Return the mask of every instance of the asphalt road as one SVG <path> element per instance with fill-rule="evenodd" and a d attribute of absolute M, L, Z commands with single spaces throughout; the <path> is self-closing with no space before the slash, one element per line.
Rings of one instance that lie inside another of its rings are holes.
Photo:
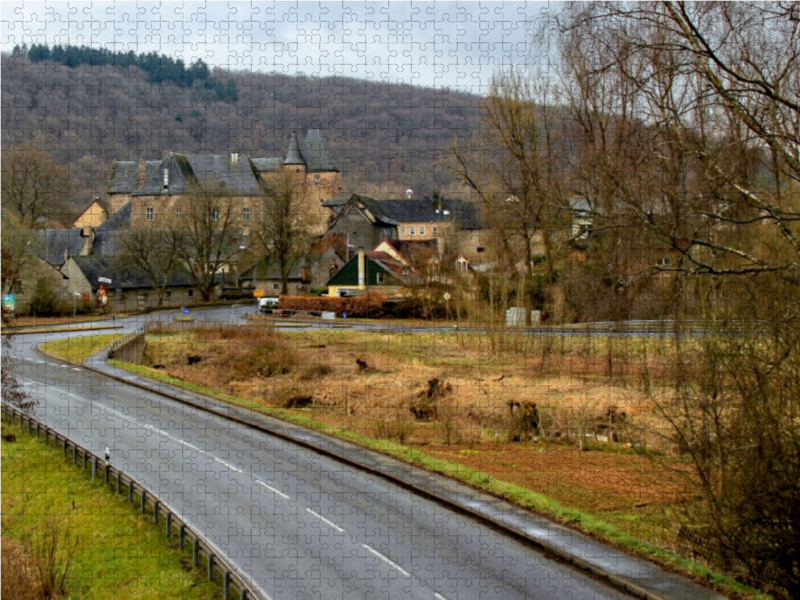
<path fill-rule="evenodd" d="M 626 598 L 621 593 L 483 525 L 388 482 L 270 436 L 82 369 L 46 359 L 35 352 L 36 346 L 55 334 L 16 336 L 12 355 L 22 382 L 39 402 L 35 413 L 40 420 L 99 454 L 106 445 L 111 448 L 111 462 L 139 481 L 229 556 L 263 591 L 265 598 L 420 598 L 446 600 L 525 598 Z M 243 309 L 214 309 L 204 316 L 209 319 L 229 320 Z M 142 322 L 125 319 L 126 328 L 139 326 Z M 173 315 L 149 317 L 171 319 Z"/>

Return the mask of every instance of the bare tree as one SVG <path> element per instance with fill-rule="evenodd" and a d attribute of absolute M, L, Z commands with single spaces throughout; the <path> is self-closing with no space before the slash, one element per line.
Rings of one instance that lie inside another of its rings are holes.
<path fill-rule="evenodd" d="M 287 294 L 289 275 L 308 255 L 314 223 L 306 205 L 303 201 L 303 194 L 294 175 L 289 172 L 281 172 L 262 183 L 263 195 L 263 203 L 254 228 L 254 235 L 265 251 L 265 262 L 270 266 L 277 266 L 281 281 L 281 294 Z"/>
<path fill-rule="evenodd" d="M 2 273 L 2 290 L 4 294 L 10 292 L 14 284 L 21 279 L 40 253 L 41 247 L 40 241 L 34 232 L 22 226 L 18 217 L 12 213 L 2 214 L 2 234 L 0 238 L 0 244 L 2 248 L 2 261 L 0 265 Z"/>
<path fill-rule="evenodd" d="M 202 186 L 196 186 L 186 199 L 180 219 L 174 219 L 169 223 L 177 240 L 175 248 L 179 263 L 190 274 L 204 301 L 209 300 L 217 283 L 218 275 L 233 263 L 239 253 L 239 247 L 242 237 L 241 225 L 234 215 L 234 203 L 233 192 L 220 183 L 208 182 Z"/>
<path fill-rule="evenodd" d="M 70 179 L 68 171 L 53 159 L 50 154 L 31 145 L 23 145 L 2 150 L 2 202 L 4 209 L 13 211 L 20 219 L 23 226 L 29 228 L 37 226 L 41 218 L 54 218 L 64 216 L 58 212 L 66 213 L 70 188 Z"/>
<path fill-rule="evenodd" d="M 136 225 L 121 233 L 116 243 L 117 251 L 114 260 L 117 272 L 123 273 L 130 270 L 145 274 L 158 298 L 158 305 L 162 306 L 165 293 L 171 279 L 179 267 L 179 247 L 182 237 L 173 222 L 167 226 L 155 228 L 146 226 Z"/>

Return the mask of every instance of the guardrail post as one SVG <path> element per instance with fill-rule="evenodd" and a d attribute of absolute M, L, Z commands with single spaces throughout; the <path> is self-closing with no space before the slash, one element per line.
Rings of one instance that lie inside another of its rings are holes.
<path fill-rule="evenodd" d="M 229 600 L 230 575 L 229 571 L 225 570 L 223 577 L 223 596 L 224 600 Z"/>
<path fill-rule="evenodd" d="M 31 435 L 32 433 L 32 420 L 29 416 L 28 421 L 28 435 Z"/>
<path fill-rule="evenodd" d="M 67 456 L 68 446 L 68 441 L 65 437 L 64 442 L 64 454 L 65 458 Z"/>
<path fill-rule="evenodd" d="M 247 590 L 243 588 L 240 591 L 240 600 L 246 600 L 247 598 Z"/>
<path fill-rule="evenodd" d="M 73 464 L 77 464 L 77 446 L 75 445 L 73 445 Z"/>
<path fill-rule="evenodd" d="M 36 437 L 39 438 L 40 436 L 40 424 L 38 421 L 36 424 Z"/>
<path fill-rule="evenodd" d="M 214 558 L 214 554 L 209 551 L 207 559 L 207 576 L 209 580 L 213 580 L 213 570 Z"/>
<path fill-rule="evenodd" d="M 158 524 L 159 512 L 159 501 L 155 500 L 153 504 L 153 514 L 154 524 L 156 525 Z"/>
<path fill-rule="evenodd" d="M 108 484 L 110 480 L 110 465 L 106 464 L 104 468 L 104 473 L 105 483 Z"/>
<path fill-rule="evenodd" d="M 117 470 L 116 483 L 116 493 L 119 494 L 121 493 L 122 482 L 121 480 L 122 476 L 121 471 Z"/>
<path fill-rule="evenodd" d="M 88 453 L 84 448 L 83 453 L 83 470 L 85 471 L 87 464 L 88 457 Z"/>
<path fill-rule="evenodd" d="M 166 538 L 170 540 L 171 534 L 171 522 L 172 514 L 168 512 L 166 515 Z"/>
<path fill-rule="evenodd" d="M 46 445 L 48 441 L 48 431 L 47 427 L 44 427 L 44 443 L 46 447 Z"/>
<path fill-rule="evenodd" d="M 143 515 L 146 511 L 146 491 L 144 488 L 141 493 L 141 511 Z"/>
<path fill-rule="evenodd" d="M 179 547 L 181 550 L 184 549 L 185 537 L 185 526 L 184 524 L 180 524 L 179 529 Z"/>
<path fill-rule="evenodd" d="M 97 457 L 93 457 L 92 460 L 92 476 L 91 474 L 92 484 L 96 483 L 95 482 L 95 481 L 97 470 Z"/>
<path fill-rule="evenodd" d="M 132 504 L 133 498 L 133 480 L 131 479 L 128 484 L 128 502 Z"/>
<path fill-rule="evenodd" d="M 193 567 L 196 568 L 199 566 L 199 539 L 195 536 L 193 543 Z"/>

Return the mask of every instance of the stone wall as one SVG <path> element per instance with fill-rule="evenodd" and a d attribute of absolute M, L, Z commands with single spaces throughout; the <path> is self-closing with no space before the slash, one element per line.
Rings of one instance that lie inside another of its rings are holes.
<path fill-rule="evenodd" d="M 139 331 L 117 341 L 112 345 L 108 352 L 108 359 L 118 360 L 136 364 L 142 364 L 145 347 L 145 332 Z"/>

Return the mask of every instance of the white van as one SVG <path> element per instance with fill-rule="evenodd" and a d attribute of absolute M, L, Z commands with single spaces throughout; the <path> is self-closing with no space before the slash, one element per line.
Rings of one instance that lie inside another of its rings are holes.
<path fill-rule="evenodd" d="M 273 309 L 278 308 L 279 302 L 279 298 L 269 297 L 263 297 L 258 299 L 258 303 L 259 311 L 263 313 L 271 312 Z"/>

